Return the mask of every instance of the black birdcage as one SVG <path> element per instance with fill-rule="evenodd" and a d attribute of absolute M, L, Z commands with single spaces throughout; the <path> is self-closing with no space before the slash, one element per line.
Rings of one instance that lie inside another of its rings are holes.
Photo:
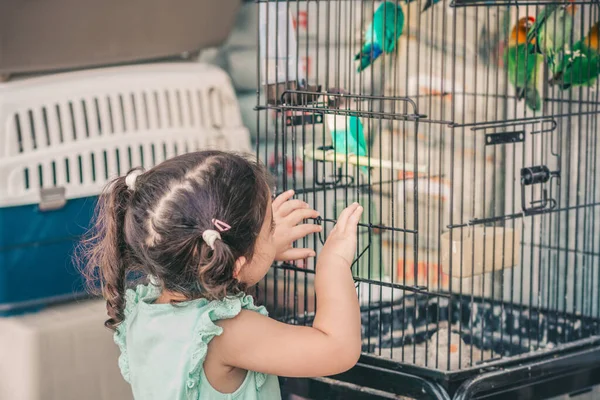
<path fill-rule="evenodd" d="M 463 398 L 516 392 L 525 399 L 575 391 L 600 382 L 600 196 L 598 153 L 600 47 L 596 22 L 600 20 L 600 2 L 573 1 L 413 0 L 384 2 L 368 0 L 259 1 L 258 122 L 257 154 L 277 172 L 276 193 L 289 189 L 320 211 L 324 232 L 301 243 L 319 249 L 340 210 L 357 200 L 366 208 L 359 229 L 358 255 L 352 267 L 362 308 L 363 354 L 358 366 L 337 378 L 306 381 L 286 380 L 286 387 L 320 398 L 394 398 L 399 395 L 421 398 Z M 278 318 L 295 324 L 310 324 L 314 315 L 314 260 L 276 265 L 257 291 Z"/>

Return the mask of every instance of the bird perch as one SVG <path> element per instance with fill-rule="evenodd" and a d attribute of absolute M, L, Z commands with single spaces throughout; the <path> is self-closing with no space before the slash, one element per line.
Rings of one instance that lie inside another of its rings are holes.
<path fill-rule="evenodd" d="M 377 168 L 390 170 L 394 170 L 417 173 L 427 173 L 427 165 L 419 165 L 415 168 L 414 164 L 401 161 L 394 161 L 350 154 L 337 153 L 332 149 L 324 150 L 316 148 L 312 149 L 312 144 L 309 144 L 304 147 L 300 147 L 300 151 L 305 157 L 319 161 L 353 165 L 362 167 Z"/>

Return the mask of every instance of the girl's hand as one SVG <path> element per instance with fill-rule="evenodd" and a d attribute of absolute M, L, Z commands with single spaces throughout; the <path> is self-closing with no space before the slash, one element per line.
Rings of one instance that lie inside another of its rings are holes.
<path fill-rule="evenodd" d="M 273 214 L 273 218 L 275 225 L 274 238 L 276 249 L 275 261 L 293 261 L 315 256 L 314 250 L 309 248 L 293 248 L 292 243 L 310 234 L 316 233 L 321 231 L 321 226 L 313 224 L 299 224 L 304 220 L 310 218 L 316 218 L 319 214 L 306 203 L 298 199 L 290 200 L 294 194 L 294 190 L 289 190 L 279 195 L 272 203 Z"/>
<path fill-rule="evenodd" d="M 289 377 L 304 377 L 327 376 L 341 373 L 353 367 L 359 359 L 362 345 L 361 334 L 361 313 L 351 270 L 341 265 L 350 266 L 355 255 L 357 238 L 357 226 L 363 209 L 356 202 L 342 212 L 320 255 L 314 282 L 317 299 L 315 316 L 312 326 L 302 326 L 283 323 L 249 310 L 243 310 L 234 318 L 221 320 L 217 323 L 223 328 L 223 334 L 214 338 L 209 346 L 208 354 L 217 354 L 221 363 L 225 366 Z M 294 193 L 287 192 L 273 202 L 279 214 L 287 214 L 285 229 L 298 229 L 293 222 L 317 214 L 299 201 L 289 200 Z M 299 215 L 287 220 L 292 214 L 291 210 Z M 282 212 L 284 206 L 288 211 Z"/>
<path fill-rule="evenodd" d="M 345 209 L 341 213 L 334 228 L 329 234 L 323 249 L 320 254 L 320 260 L 327 259 L 326 263 L 330 257 L 338 258 L 343 260 L 350 267 L 355 257 L 357 242 L 357 227 L 364 208 L 357 203 L 353 203 Z"/>

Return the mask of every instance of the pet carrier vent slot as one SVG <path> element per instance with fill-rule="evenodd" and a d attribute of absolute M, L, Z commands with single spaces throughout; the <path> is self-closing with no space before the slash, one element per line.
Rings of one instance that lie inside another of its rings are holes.
<path fill-rule="evenodd" d="M 55 119 L 56 125 L 52 127 L 56 127 L 59 137 L 60 143 L 63 143 L 65 139 L 64 138 L 63 120 L 61 114 L 61 109 L 59 104 L 55 104 L 55 112 L 54 117 L 55 115 L 56 121 Z"/>
<path fill-rule="evenodd" d="M 153 166 L 157 165 L 157 161 L 155 145 L 153 144 L 151 144 L 151 150 L 152 162 L 152 166 Z"/>
<path fill-rule="evenodd" d="M 150 119 L 149 114 L 148 97 L 146 92 L 142 92 L 142 98 L 144 117 L 145 129 L 150 129 Z"/>
<path fill-rule="evenodd" d="M 180 127 L 184 126 L 183 108 L 182 106 L 181 95 L 179 90 L 176 90 L 175 93 L 177 112 L 178 110 L 178 120 L 179 124 L 178 124 Z"/>
<path fill-rule="evenodd" d="M 190 126 L 195 126 L 194 109 L 194 107 L 192 99 L 192 95 L 190 91 L 191 90 L 186 90 L 186 100 L 188 113 L 189 123 Z"/>
<path fill-rule="evenodd" d="M 138 105 L 136 101 L 136 96 L 134 93 L 130 93 L 129 99 L 130 97 L 132 116 L 133 126 L 133 130 L 135 131 L 139 131 L 139 116 Z"/>
<path fill-rule="evenodd" d="M 70 119 L 72 137 L 73 141 L 77 141 L 77 126 L 75 120 L 75 114 L 73 105 L 72 101 L 68 103 L 69 113 L 69 121 Z"/>
<path fill-rule="evenodd" d="M 14 117 L 15 130 L 16 138 L 16 142 L 18 146 L 18 152 L 23 154 L 24 150 L 24 142 L 21 129 L 21 124 L 20 119 L 18 114 L 15 114 Z"/>
<path fill-rule="evenodd" d="M 40 188 L 43 188 L 44 186 L 44 182 L 43 175 L 44 177 L 43 171 L 43 167 L 40 163 L 37 168 L 38 176 L 38 184 Z"/>
<path fill-rule="evenodd" d="M 159 99 L 159 95 L 157 91 L 154 91 L 153 94 L 154 113 L 150 115 L 154 115 L 155 119 L 153 125 L 160 129 L 162 128 L 163 117 L 162 116 L 162 109 L 163 111 L 165 107 L 161 106 L 161 103 Z"/>
<path fill-rule="evenodd" d="M 97 125 L 96 124 L 98 131 L 98 135 L 102 135 L 103 133 L 102 118 L 101 116 L 99 103 L 98 98 L 94 98 L 94 109 Z"/>
<path fill-rule="evenodd" d="M 132 169 L 133 166 L 132 153 L 131 147 L 128 146 L 127 149 L 127 153 L 128 165 L 129 169 Z"/>
<path fill-rule="evenodd" d="M 122 94 L 119 94 L 117 98 L 118 98 L 118 107 L 119 117 L 118 119 L 120 123 L 121 128 L 121 132 L 126 132 L 127 130 L 127 125 L 125 116 L 126 114 L 124 107 L 123 98 Z"/>
<path fill-rule="evenodd" d="M 90 138 L 90 130 L 88 114 L 87 110 L 87 106 L 85 100 L 81 100 L 82 112 L 86 136 L 86 137 Z"/>
<path fill-rule="evenodd" d="M 141 144 L 138 148 L 139 152 L 140 161 L 140 165 L 143 169 L 144 168 L 146 167 L 144 154 L 144 150 L 142 145 Z"/>
<path fill-rule="evenodd" d="M 51 164 L 52 172 L 53 182 L 52 182 L 55 187 L 57 184 L 57 177 L 56 162 L 54 161 L 53 160 Z"/>
<path fill-rule="evenodd" d="M 109 176 L 108 154 L 106 150 L 105 149 L 103 152 L 104 176 L 104 180 L 108 180 Z"/>
<path fill-rule="evenodd" d="M 30 187 L 29 170 L 29 168 L 25 168 L 24 171 L 24 185 L 26 190 L 28 190 Z"/>
<path fill-rule="evenodd" d="M 165 108 L 167 115 L 167 126 L 169 127 L 173 127 L 173 126 L 172 104 L 169 91 L 165 90 L 164 92 Z"/>
<path fill-rule="evenodd" d="M 218 129 L 222 128 L 224 123 L 223 106 L 223 100 L 220 92 L 216 87 L 212 87 L 208 89 L 209 105 L 209 115 L 211 116 L 212 126 L 213 128 Z"/>
<path fill-rule="evenodd" d="M 57 144 L 52 142 L 50 137 L 50 133 L 48 123 L 48 118 L 47 111 L 46 107 L 42 107 L 42 115 L 44 127 L 44 134 L 45 132 L 47 146 L 49 146 L 52 144 Z"/>
<path fill-rule="evenodd" d="M 35 127 L 33 114 L 32 110 L 28 110 L 28 116 L 29 126 L 31 134 L 32 144 L 34 150 L 38 148 L 37 144 L 36 129 Z"/>

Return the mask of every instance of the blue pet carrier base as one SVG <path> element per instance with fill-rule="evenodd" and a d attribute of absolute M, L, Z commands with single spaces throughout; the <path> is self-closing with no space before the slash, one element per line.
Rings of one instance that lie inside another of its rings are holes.
<path fill-rule="evenodd" d="M 41 211 L 39 205 L 30 205 L 10 207 L 0 209 L 0 315 L 12 314 L 24 310 L 30 310 L 45 304 L 85 296 L 86 292 L 84 283 L 73 256 L 74 247 L 89 225 L 96 202 L 96 197 L 87 197 L 68 201 L 63 209 L 52 211 Z"/>

